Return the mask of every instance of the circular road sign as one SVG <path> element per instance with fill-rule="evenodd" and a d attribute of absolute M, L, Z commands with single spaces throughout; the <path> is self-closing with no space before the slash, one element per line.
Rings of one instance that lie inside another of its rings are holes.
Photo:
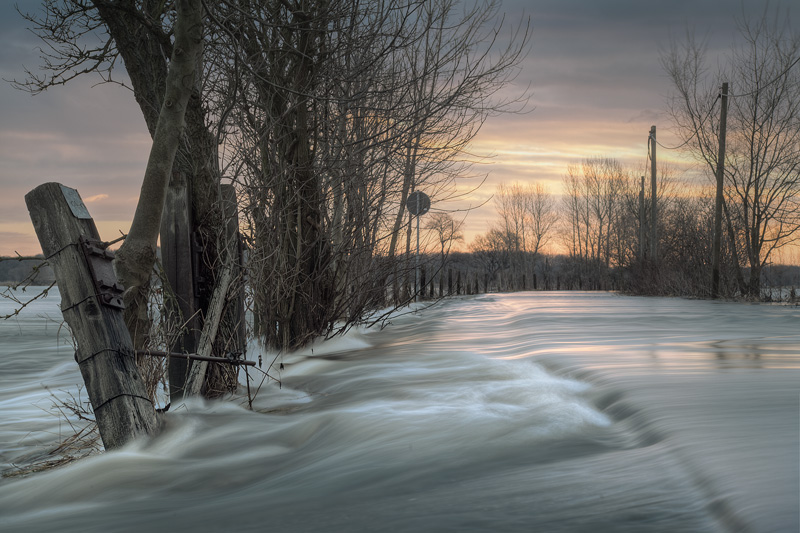
<path fill-rule="evenodd" d="M 426 214 L 429 211 L 431 204 L 429 196 L 420 191 L 414 191 L 407 197 L 406 208 L 412 215 L 419 216 Z"/>

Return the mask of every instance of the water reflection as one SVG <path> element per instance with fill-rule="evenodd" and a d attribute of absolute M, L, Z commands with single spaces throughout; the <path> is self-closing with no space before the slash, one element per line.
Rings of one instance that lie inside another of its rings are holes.
<path fill-rule="evenodd" d="M 763 358 L 764 351 L 761 346 L 752 344 L 749 345 L 745 344 L 738 347 L 726 346 L 724 342 L 716 342 L 711 344 L 711 348 L 715 354 L 717 364 L 720 369 L 724 370 L 736 368 L 747 368 L 756 369 L 765 367 Z"/>

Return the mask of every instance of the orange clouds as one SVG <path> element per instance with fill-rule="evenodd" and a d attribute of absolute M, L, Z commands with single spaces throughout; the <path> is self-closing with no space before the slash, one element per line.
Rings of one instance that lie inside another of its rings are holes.
<path fill-rule="evenodd" d="M 98 194 L 82 199 L 86 203 L 90 203 L 100 201 L 109 198 L 109 194 Z"/>

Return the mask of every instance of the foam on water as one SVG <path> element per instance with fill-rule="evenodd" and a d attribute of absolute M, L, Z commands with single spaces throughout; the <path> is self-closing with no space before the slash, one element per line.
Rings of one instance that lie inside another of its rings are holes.
<path fill-rule="evenodd" d="M 797 483 L 783 471 L 796 471 L 797 379 L 777 372 L 796 372 L 799 359 L 786 348 L 800 339 L 787 328 L 799 315 L 793 310 L 583 293 L 538 293 L 455 300 L 418 313 L 397 316 L 385 330 L 352 330 L 347 336 L 277 358 L 285 367 L 270 369 L 281 381 L 264 385 L 249 412 L 244 403 L 191 401 L 168 412 L 160 436 L 53 471 L 0 482 L 0 512 L 8 531 L 116 529 L 122 531 L 200 529 L 339 531 L 742 531 L 756 523 L 755 530 L 796 531 Z M 37 340 L 43 348 L 40 374 L 16 370 L 24 384 L 0 390 L 1 442 L 17 441 L 21 427 L 36 432 L 39 423 L 26 403 L 43 398 L 33 375 L 57 379 L 69 366 L 63 349 L 56 357 L 50 336 Z M 749 353 L 757 352 L 760 368 L 724 365 L 737 358 L 745 345 Z M 743 466 L 761 446 L 771 452 Z M 23 453 L 17 444 L 4 450 L 5 456 Z M 277 355 L 261 352 L 268 363 Z M 13 414 L 13 423 L 6 425 L 6 412 Z M 769 446 L 758 437 L 769 433 Z"/>

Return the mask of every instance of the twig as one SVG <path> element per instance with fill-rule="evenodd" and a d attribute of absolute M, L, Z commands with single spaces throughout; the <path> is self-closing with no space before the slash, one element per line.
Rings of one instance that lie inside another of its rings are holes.
<path fill-rule="evenodd" d="M 17 316 L 25 308 L 31 303 L 36 300 L 43 297 L 47 296 L 48 292 L 51 288 L 57 284 L 54 280 L 47 288 L 42 291 L 37 295 L 29 300 L 24 302 L 4 292 L 0 296 L 10 299 L 14 301 L 18 304 L 20 304 L 20 307 L 16 308 L 13 313 L 5 315 L 0 315 L 0 319 L 5 320 Z"/>

